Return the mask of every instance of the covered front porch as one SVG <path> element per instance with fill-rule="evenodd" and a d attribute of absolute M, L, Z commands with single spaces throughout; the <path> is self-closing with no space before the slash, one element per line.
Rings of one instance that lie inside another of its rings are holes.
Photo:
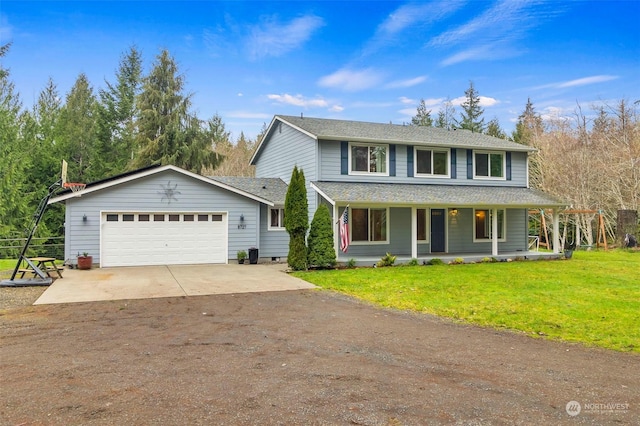
<path fill-rule="evenodd" d="M 311 186 L 319 195 L 319 202 L 327 203 L 334 216 L 334 244 L 339 261 L 347 261 L 351 259 L 363 264 L 373 264 L 388 252 L 397 256 L 397 263 L 406 263 L 413 258 L 421 262 L 436 258 L 446 261 L 462 258 L 466 261 L 479 261 L 487 257 L 502 260 L 521 258 L 531 259 L 558 256 L 561 251 L 559 239 L 559 211 L 564 204 L 542 192 L 528 188 L 460 185 L 403 184 L 387 184 L 336 182 L 312 182 Z M 532 251 L 529 242 L 528 210 L 532 208 L 547 208 L 553 211 L 552 253 Z M 343 235 L 342 221 L 347 222 L 348 238 Z"/>

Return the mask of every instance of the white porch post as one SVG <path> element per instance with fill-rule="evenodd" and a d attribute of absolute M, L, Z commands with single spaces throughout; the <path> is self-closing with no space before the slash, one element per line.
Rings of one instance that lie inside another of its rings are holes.
<path fill-rule="evenodd" d="M 339 232 L 339 218 L 340 220 L 338 207 L 335 203 L 333 206 L 333 221 L 334 243 L 334 250 L 336 254 L 336 260 L 339 254 L 339 238 L 340 240 Z"/>
<path fill-rule="evenodd" d="M 411 214 L 411 258 L 417 259 L 418 255 L 417 244 L 417 209 L 414 207 L 412 207 Z"/>
<path fill-rule="evenodd" d="M 559 222 L 559 213 L 557 208 L 552 209 L 553 219 L 553 252 L 556 253 L 560 253 L 559 230 L 560 227 Z"/>
<path fill-rule="evenodd" d="M 498 209 L 493 207 L 492 212 L 492 222 L 491 226 L 492 232 L 491 231 L 492 245 L 492 256 L 498 256 L 498 241 L 499 237 L 498 226 Z"/>

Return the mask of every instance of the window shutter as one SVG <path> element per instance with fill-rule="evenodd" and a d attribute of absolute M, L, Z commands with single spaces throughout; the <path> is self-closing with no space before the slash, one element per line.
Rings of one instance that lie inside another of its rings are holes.
<path fill-rule="evenodd" d="M 395 176 L 396 174 L 396 145 L 390 145 L 389 148 L 389 175 L 391 176 Z"/>
<path fill-rule="evenodd" d="M 341 145 L 341 174 L 343 175 L 347 175 L 348 173 L 348 166 L 349 168 L 348 160 L 348 156 L 349 146 L 348 142 L 342 140 Z"/>
<path fill-rule="evenodd" d="M 406 150 L 407 148 L 407 176 L 409 177 L 413 177 L 414 175 L 414 147 L 410 145 L 407 145 Z"/>
<path fill-rule="evenodd" d="M 471 149 L 467 149 L 467 179 L 473 179 L 473 150 Z"/>
<path fill-rule="evenodd" d="M 454 148 L 450 150 L 450 157 L 451 163 L 450 168 L 450 175 L 452 179 L 456 179 L 457 177 L 457 149 Z"/>
<path fill-rule="evenodd" d="M 511 152 L 506 152 L 506 180 L 512 180 L 512 169 Z"/>

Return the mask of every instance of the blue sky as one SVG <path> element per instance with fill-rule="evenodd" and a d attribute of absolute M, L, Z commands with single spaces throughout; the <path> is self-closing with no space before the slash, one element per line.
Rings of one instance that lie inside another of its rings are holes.
<path fill-rule="evenodd" d="M 0 43 L 14 43 L 2 63 L 9 71 L 26 108 L 31 106 L 51 76 L 64 97 L 81 71 L 86 74 L 96 91 L 112 80 L 122 54 L 135 44 L 142 53 L 146 72 L 161 49 L 169 49 L 186 78 L 187 90 L 193 93 L 193 110 L 204 120 L 218 113 L 235 138 L 242 131 L 251 138 L 276 114 L 400 123 L 409 122 L 422 97 L 435 114 L 447 98 L 458 104 L 472 80 L 481 97 L 487 122 L 495 116 L 509 133 L 530 96 L 537 111 L 545 116 L 571 116 L 579 104 L 585 110 L 597 103 L 614 103 L 623 98 L 633 102 L 640 100 L 640 1 L 461 1 L 453 0 L 410 2 L 362 1 L 266 2 L 88 1 L 0 1 Z"/>

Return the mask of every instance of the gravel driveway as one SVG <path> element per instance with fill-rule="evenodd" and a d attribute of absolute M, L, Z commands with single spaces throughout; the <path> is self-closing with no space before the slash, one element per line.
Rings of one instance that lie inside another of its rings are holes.
<path fill-rule="evenodd" d="M 0 309 L 0 424 L 12 425 L 159 424 L 284 424 L 407 425 L 430 424 L 638 424 L 640 420 L 640 356 L 530 338 L 520 334 L 463 325 L 431 316 L 382 309 L 324 290 L 292 291 L 16 307 Z M 581 405 L 571 404 L 573 417 L 565 409 L 571 400 Z"/>

